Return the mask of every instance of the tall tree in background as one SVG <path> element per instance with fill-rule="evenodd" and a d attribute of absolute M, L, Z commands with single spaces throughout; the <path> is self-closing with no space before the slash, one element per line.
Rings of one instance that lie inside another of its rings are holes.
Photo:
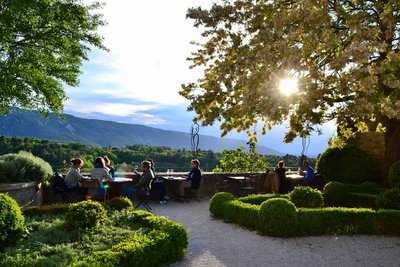
<path fill-rule="evenodd" d="M 207 125 L 219 119 L 224 134 L 233 129 L 241 131 L 251 129 L 257 124 L 262 125 L 264 132 L 272 126 L 289 120 L 290 128 L 285 137 L 286 143 L 298 136 L 305 136 L 318 129 L 317 125 L 336 119 L 342 136 L 347 137 L 360 130 L 384 131 L 387 165 L 400 159 L 400 0 L 299 0 L 295 1 L 279 0 L 248 0 L 230 1 L 226 0 L 214 5 L 210 9 L 194 8 L 189 10 L 187 16 L 194 20 L 194 25 L 203 30 L 204 43 L 198 44 L 200 48 L 189 57 L 193 67 L 201 67 L 204 72 L 203 77 L 197 81 L 183 86 L 181 94 L 191 102 L 189 109 L 195 111 L 198 119 Z M 299 93 L 284 97 L 277 89 L 281 79 L 295 76 L 299 82 Z"/>
<path fill-rule="evenodd" d="M 87 54 L 91 47 L 96 47 L 104 49 L 101 38 L 97 32 L 98 27 L 104 25 L 102 16 L 94 12 L 101 7 L 99 3 L 87 5 L 78 0 L 0 0 L 0 113 L 6 113 L 13 107 L 36 109 L 43 111 L 53 111 L 59 113 L 63 110 L 63 102 L 66 98 L 63 88 L 63 83 L 72 86 L 77 86 L 82 60 L 87 59 Z"/>

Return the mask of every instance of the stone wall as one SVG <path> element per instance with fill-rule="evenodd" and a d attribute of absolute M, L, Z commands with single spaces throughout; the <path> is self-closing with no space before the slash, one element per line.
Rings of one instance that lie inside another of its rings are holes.
<path fill-rule="evenodd" d="M 6 193 L 15 199 L 21 207 L 33 206 L 42 204 L 42 189 L 41 184 L 37 184 L 36 182 L 31 182 L 27 183 L 22 183 L 4 184 L 0 184 L 0 193 Z"/>

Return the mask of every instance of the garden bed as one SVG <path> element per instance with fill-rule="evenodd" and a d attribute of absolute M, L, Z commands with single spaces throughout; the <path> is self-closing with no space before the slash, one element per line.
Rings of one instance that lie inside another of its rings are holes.
<path fill-rule="evenodd" d="M 236 223 L 249 229 L 256 230 L 262 234 L 284 237 L 295 236 L 325 235 L 330 234 L 343 234 L 347 235 L 356 234 L 391 235 L 400 235 L 400 210 L 376 210 L 365 208 L 349 208 L 333 207 L 311 208 L 296 208 L 293 203 L 288 200 L 287 197 L 281 198 L 270 195 L 253 196 L 245 198 L 236 199 L 230 193 L 218 193 L 210 200 L 210 211 L 213 216 L 220 218 L 227 222 Z M 267 199 L 259 205 L 257 204 L 263 199 Z"/>
<path fill-rule="evenodd" d="M 187 235 L 183 226 L 164 217 L 159 217 L 147 212 L 130 208 L 119 211 L 108 209 L 106 220 L 96 228 L 85 231 L 80 231 L 70 227 L 66 223 L 66 212 L 69 208 L 64 205 L 54 205 L 28 209 L 24 212 L 29 233 L 14 246 L 5 248 L 0 255 L 0 266 L 159 266 L 174 262 L 181 259 L 187 246 Z"/>

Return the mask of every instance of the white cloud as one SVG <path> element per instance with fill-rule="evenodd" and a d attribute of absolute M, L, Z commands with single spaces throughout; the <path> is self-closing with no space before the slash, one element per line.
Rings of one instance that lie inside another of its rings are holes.
<path fill-rule="evenodd" d="M 99 102 L 85 103 L 85 101 L 79 101 L 71 100 L 67 102 L 65 107 L 66 111 L 72 111 L 80 113 L 99 113 L 112 116 L 125 117 L 133 115 L 137 113 L 145 111 L 149 111 L 154 109 L 158 106 L 152 105 L 145 105 L 129 104 L 121 103 Z"/>
<path fill-rule="evenodd" d="M 99 83 L 113 83 L 117 89 L 111 90 L 102 90 L 101 94 L 121 98 L 121 97 L 143 101 L 148 101 L 166 105 L 179 105 L 185 103 L 184 99 L 177 94 L 182 83 L 195 80 L 197 76 L 193 70 L 189 70 L 189 64 L 186 58 L 194 48 L 188 43 L 200 37 L 200 32 L 193 27 L 192 22 L 186 19 L 186 11 L 189 7 L 201 5 L 210 5 L 211 0 L 202 1 L 188 0 L 184 1 L 178 0 L 165 1 L 157 0 L 138 1 L 124 0 L 106 0 L 104 9 L 102 11 L 108 24 L 101 31 L 105 39 L 105 44 L 111 52 L 96 52 L 91 60 L 91 64 L 110 67 L 111 71 L 90 76 L 83 75 L 83 79 L 95 89 Z"/>

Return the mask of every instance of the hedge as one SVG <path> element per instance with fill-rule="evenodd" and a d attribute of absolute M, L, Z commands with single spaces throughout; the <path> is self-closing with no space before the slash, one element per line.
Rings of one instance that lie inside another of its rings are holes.
<path fill-rule="evenodd" d="M 239 200 L 242 202 L 252 204 L 259 205 L 263 202 L 269 199 L 276 198 L 282 198 L 289 199 L 289 196 L 286 194 L 280 194 L 271 193 L 267 194 L 254 194 L 239 198 L 238 200 Z"/>
<path fill-rule="evenodd" d="M 377 198 L 379 194 L 383 192 L 384 189 L 378 186 L 377 184 L 369 182 L 363 183 L 359 185 L 350 184 L 346 184 L 338 182 L 330 182 L 325 185 L 323 192 L 325 202 L 326 206 L 339 207 L 355 207 L 376 208 Z"/>
<path fill-rule="evenodd" d="M 26 229 L 25 223 L 25 219 L 17 202 L 11 197 L 8 194 L 0 193 L 0 252 L 6 245 L 11 245 L 15 243 L 20 239 L 21 239 Z"/>
<path fill-rule="evenodd" d="M 326 181 L 336 181 L 348 183 L 353 183 L 357 184 L 366 181 L 376 181 L 377 176 L 376 165 L 376 160 L 366 152 L 353 145 L 348 145 L 343 148 L 328 148 L 318 159 L 316 165 L 318 172 L 324 177 Z"/>
<path fill-rule="evenodd" d="M 73 266 L 138 266 L 136 267 L 158 266 L 165 265 L 180 260 L 183 256 L 188 243 L 187 238 L 187 234 L 183 226 L 164 217 L 155 216 L 151 213 L 144 211 L 131 208 L 122 211 L 121 221 L 130 224 L 134 223 L 136 225 L 150 229 L 148 233 L 136 233 L 127 240 L 111 247 L 110 249 L 95 253 L 74 263 Z M 119 218 L 113 218 L 116 220 Z"/>
<path fill-rule="evenodd" d="M 108 220 L 113 226 L 131 229 L 140 229 L 140 231 L 136 231 L 121 242 L 112 246 L 107 249 L 93 252 L 85 257 L 73 259 L 67 266 L 134 266 L 140 267 L 149 266 L 164 266 L 177 261 L 183 257 L 188 244 L 188 239 L 186 231 L 182 225 L 172 221 L 165 217 L 157 216 L 149 212 L 132 208 L 128 208 L 120 211 L 110 211 Z M 46 206 L 30 208 L 24 211 L 25 215 L 29 214 L 30 216 L 41 215 L 62 215 L 70 209 L 71 205 L 65 204 L 58 204 Z M 12 255 L 2 261 L 0 256 L 0 266 L 4 266 Z"/>
<path fill-rule="evenodd" d="M 281 232 L 275 228 L 272 234 L 266 227 L 264 217 L 266 212 L 261 212 L 261 206 L 266 205 L 268 201 L 276 200 L 289 202 L 287 199 L 281 199 L 271 198 L 261 205 L 256 205 L 242 202 L 241 198 L 237 199 L 228 199 L 218 202 L 220 208 L 217 214 L 211 211 L 212 215 L 227 222 L 236 223 L 252 230 L 257 230 L 263 234 L 283 237 L 296 236 L 324 235 L 329 234 L 341 234 L 345 235 L 352 234 L 377 234 L 400 235 L 400 210 L 380 210 L 376 211 L 368 208 L 346 208 L 342 207 L 314 208 L 298 208 L 296 212 L 296 216 L 291 220 L 283 222 L 276 222 L 276 226 L 282 230 Z M 211 201 L 210 205 L 214 204 Z M 293 231 L 286 231 L 290 229 Z"/>

